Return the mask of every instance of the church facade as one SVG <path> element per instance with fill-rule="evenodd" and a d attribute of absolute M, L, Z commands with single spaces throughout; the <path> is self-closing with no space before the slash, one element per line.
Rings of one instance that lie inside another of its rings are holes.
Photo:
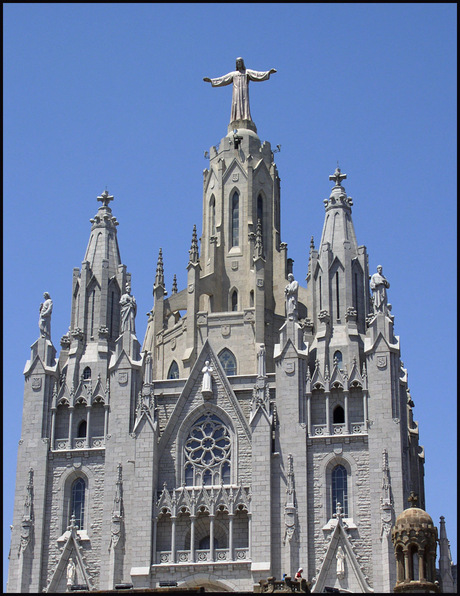
<path fill-rule="evenodd" d="M 270 143 L 260 141 L 252 119 L 232 121 L 219 146 L 210 148 L 209 167 L 203 175 L 203 217 L 200 241 L 194 228 L 187 267 L 187 287 L 166 293 L 161 248 L 153 288 L 154 300 L 142 346 L 135 332 L 136 303 L 130 288 L 131 275 L 121 259 L 109 192 L 102 193 L 81 268 L 74 268 L 69 332 L 61 338 L 59 355 L 49 334 L 49 302 L 42 312 L 40 333 L 25 367 L 23 426 L 19 449 L 8 592 L 61 592 L 75 584 L 105 591 L 123 583 L 153 588 L 168 580 L 184 587 L 204 586 L 208 590 L 251 591 L 261 578 L 293 576 L 300 567 L 316 593 L 329 586 L 356 592 L 391 592 L 396 582 L 396 564 L 390 530 L 413 490 L 424 509 L 424 456 L 399 346 L 387 293 L 389 285 L 381 268 L 370 277 L 366 247 L 358 243 L 352 220 L 352 203 L 342 183 L 346 177 L 338 168 L 329 178 L 334 184 L 325 205 L 324 227 L 318 247 L 311 241 L 306 289 L 296 281 L 280 231 L 280 180 Z"/>

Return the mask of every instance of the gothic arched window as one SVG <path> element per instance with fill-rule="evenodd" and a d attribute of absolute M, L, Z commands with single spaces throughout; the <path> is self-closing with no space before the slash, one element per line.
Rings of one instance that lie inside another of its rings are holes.
<path fill-rule="evenodd" d="M 231 310 L 233 311 L 237 311 L 238 309 L 238 294 L 237 290 L 235 290 L 232 292 L 231 299 Z"/>
<path fill-rule="evenodd" d="M 237 369 L 235 356 L 233 354 L 229 349 L 225 348 L 218 356 L 220 362 L 227 376 L 237 375 Z"/>
<path fill-rule="evenodd" d="M 83 478 L 79 477 L 73 483 L 71 489 L 71 504 L 70 513 L 75 516 L 75 523 L 79 530 L 83 529 L 84 527 L 85 494 L 86 486 L 85 482 Z"/>
<path fill-rule="evenodd" d="M 342 353 L 338 350 L 334 353 L 333 360 L 334 366 L 336 363 L 338 368 L 340 371 L 343 367 L 343 358 Z"/>
<path fill-rule="evenodd" d="M 91 379 L 91 371 L 90 367 L 86 367 L 83 372 L 83 379 Z"/>
<path fill-rule="evenodd" d="M 333 423 L 336 424 L 342 424 L 345 422 L 344 411 L 343 407 L 339 405 L 334 408 L 333 415 Z"/>
<path fill-rule="evenodd" d="M 77 433 L 77 438 L 85 438 L 87 434 L 87 422 L 84 420 L 83 420 L 79 423 Z"/>
<path fill-rule="evenodd" d="M 332 513 L 336 513 L 337 503 L 341 504 L 342 512 L 347 518 L 348 514 L 348 498 L 347 475 L 347 471 L 343 465 L 337 465 L 332 471 L 331 479 L 332 481 Z"/>
<path fill-rule="evenodd" d="M 239 194 L 235 191 L 232 198 L 232 203 L 231 212 L 232 216 L 231 223 L 231 246 L 234 247 L 239 246 Z"/>
<path fill-rule="evenodd" d="M 213 195 L 212 195 L 210 200 L 209 207 L 209 237 L 213 237 L 216 233 L 215 222 L 216 212 L 215 203 L 215 199 Z"/>
<path fill-rule="evenodd" d="M 170 366 L 167 377 L 167 379 L 178 379 L 179 377 L 179 369 L 178 365 L 176 361 L 173 361 Z"/>
<path fill-rule="evenodd" d="M 231 437 L 228 429 L 217 415 L 206 411 L 193 425 L 184 444 L 184 459 L 185 463 L 184 478 L 186 486 L 204 486 L 226 484 L 230 484 L 231 454 Z"/>

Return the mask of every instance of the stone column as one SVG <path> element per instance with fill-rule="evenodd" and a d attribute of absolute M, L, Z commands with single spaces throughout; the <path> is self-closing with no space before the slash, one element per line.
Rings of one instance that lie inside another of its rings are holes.
<path fill-rule="evenodd" d="M 69 406 L 69 424 L 68 435 L 69 449 L 72 449 L 72 432 L 73 414 L 74 408 L 73 406 Z"/>
<path fill-rule="evenodd" d="M 404 551 L 404 560 L 405 576 L 405 580 L 409 580 L 411 579 L 410 568 L 409 553 L 407 549 L 405 550 Z"/>
<path fill-rule="evenodd" d="M 349 419 L 349 409 L 348 398 L 349 392 L 345 390 L 344 393 L 344 414 L 345 434 L 349 434 L 350 430 Z"/>
<path fill-rule="evenodd" d="M 192 515 L 190 517 L 191 524 L 190 533 L 190 558 L 192 563 L 196 562 L 195 561 L 195 530 L 196 516 Z"/>
<path fill-rule="evenodd" d="M 91 409 L 91 405 L 87 405 L 86 408 L 86 415 L 87 413 L 86 420 L 86 447 L 90 449 L 90 427 Z"/>
<path fill-rule="evenodd" d="M 251 561 L 252 557 L 252 514 L 248 512 L 248 552 L 249 558 Z"/>
<path fill-rule="evenodd" d="M 156 564 L 157 560 L 156 552 L 157 548 L 157 528 L 158 518 L 156 515 L 153 520 L 153 527 L 152 552 L 152 558 L 153 564 Z"/>
<path fill-rule="evenodd" d="M 51 450 L 55 450 L 55 424 L 56 408 L 52 406 L 51 411 L 51 423 L 50 442 L 50 446 Z"/>
<path fill-rule="evenodd" d="M 325 398 L 326 418 L 326 434 L 331 435 L 330 416 L 329 395 L 329 392 L 325 392 Z"/>
<path fill-rule="evenodd" d="M 176 562 L 176 517 L 171 516 L 171 562 L 174 563 Z"/>
<path fill-rule="evenodd" d="M 307 426 L 308 436 L 311 437 L 312 435 L 311 416 L 311 394 L 307 394 Z"/>
<path fill-rule="evenodd" d="M 210 525 L 210 557 L 211 561 L 215 561 L 214 544 L 214 515 L 210 515 L 209 517 Z"/>
<path fill-rule="evenodd" d="M 108 432 L 108 422 L 109 406 L 108 404 L 104 404 L 104 444 L 106 443 L 106 439 Z"/>
<path fill-rule="evenodd" d="M 425 576 L 424 569 L 424 553 L 422 548 L 418 552 L 419 572 L 419 581 L 425 580 L 424 579 L 424 574 Z"/>
<path fill-rule="evenodd" d="M 234 514 L 229 514 L 228 517 L 228 532 L 229 540 L 228 544 L 229 552 L 229 557 L 232 562 L 234 560 L 233 551 L 233 524 Z"/>
<path fill-rule="evenodd" d="M 367 391 L 363 389 L 363 402 L 364 422 L 364 427 L 367 432 L 368 426 L 368 408 Z"/>

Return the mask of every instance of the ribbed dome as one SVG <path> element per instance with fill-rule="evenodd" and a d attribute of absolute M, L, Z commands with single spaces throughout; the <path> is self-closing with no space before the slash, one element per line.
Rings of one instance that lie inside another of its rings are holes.
<path fill-rule="evenodd" d="M 425 511 L 419 508 L 415 507 L 410 507 L 401 513 L 396 520 L 395 527 L 399 529 L 403 527 L 411 526 L 412 527 L 416 526 L 423 527 L 434 527 L 433 521 L 430 515 Z"/>

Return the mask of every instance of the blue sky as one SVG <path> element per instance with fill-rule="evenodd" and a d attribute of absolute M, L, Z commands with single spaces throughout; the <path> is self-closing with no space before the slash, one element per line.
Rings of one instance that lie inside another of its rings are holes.
<path fill-rule="evenodd" d="M 324 202 L 333 184 L 327 179 L 338 163 L 348 178 L 343 184 L 354 201 L 353 217 L 358 243 L 367 246 L 371 273 L 380 263 L 391 285 L 389 294 L 415 409 L 425 456 L 426 507 L 436 524 L 444 514 L 454 562 L 457 558 L 456 401 L 456 315 L 457 303 L 456 227 L 457 125 L 456 4 L 88 4 L 4 4 L 4 370 L 4 568 L 6 573 L 12 519 L 17 447 L 21 434 L 23 368 L 38 334 L 38 308 L 45 290 L 53 298 L 52 339 L 57 348 L 70 323 L 72 269 L 81 265 L 99 195 L 106 187 L 115 198 L 111 206 L 119 222 L 118 235 L 122 261 L 132 274 L 132 291 L 138 303 L 137 330 L 141 342 L 145 332 L 159 247 L 163 249 L 167 290 L 176 273 L 179 289 L 184 288 L 193 223 L 201 231 L 202 171 L 208 164 L 204 152 L 226 135 L 230 112 L 231 87 L 213 88 L 201 78 L 220 76 L 234 69 L 236 56 L 243 56 L 247 67 L 259 70 L 278 69 L 268 82 L 251 84 L 251 111 L 261 139 L 282 147 L 275 156 L 281 180 L 282 221 L 281 235 L 294 262 L 295 277 L 305 284 L 310 236 L 320 239 L 324 216 Z"/>

